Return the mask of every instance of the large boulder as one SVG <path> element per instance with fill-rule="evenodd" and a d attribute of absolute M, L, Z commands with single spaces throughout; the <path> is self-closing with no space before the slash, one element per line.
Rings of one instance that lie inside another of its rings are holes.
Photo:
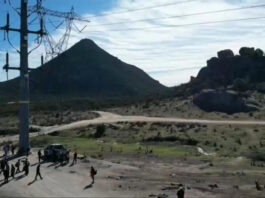
<path fill-rule="evenodd" d="M 243 47 L 239 50 L 239 54 L 242 56 L 252 57 L 255 56 L 255 50 L 256 49 L 247 47 Z"/>
<path fill-rule="evenodd" d="M 236 92 L 228 91 L 218 91 L 210 89 L 206 89 L 208 90 L 203 90 L 193 98 L 193 103 L 203 110 L 207 111 L 208 112 L 213 112 L 213 111 L 226 113 L 231 114 L 242 112 L 248 112 L 257 110 L 258 108 L 252 105 L 248 105 L 244 100 L 240 98 Z"/>
<path fill-rule="evenodd" d="M 262 50 L 258 48 L 258 49 L 255 50 L 255 55 L 256 57 L 260 57 L 264 56 L 264 54 L 263 50 Z"/>
<path fill-rule="evenodd" d="M 221 59 L 225 59 L 229 58 L 234 57 L 234 54 L 232 50 L 228 49 L 220 51 L 216 54 L 218 54 L 218 58 Z"/>

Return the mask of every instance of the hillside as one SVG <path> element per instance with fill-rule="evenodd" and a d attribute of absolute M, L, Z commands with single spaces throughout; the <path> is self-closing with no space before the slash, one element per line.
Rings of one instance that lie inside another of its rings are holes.
<path fill-rule="evenodd" d="M 225 119 L 223 118 L 236 119 L 250 119 L 248 118 L 264 119 L 265 113 L 265 57 L 263 51 L 258 49 L 244 47 L 240 49 L 238 56 L 231 50 L 224 50 L 217 53 L 217 57 L 214 57 L 207 61 L 207 66 L 202 68 L 196 77 L 191 77 L 190 82 L 173 88 L 172 95 L 170 98 L 162 100 L 152 100 L 141 104 L 133 105 L 127 108 L 117 108 L 112 111 L 122 114 L 157 116 L 166 116 L 192 118 Z"/>
<path fill-rule="evenodd" d="M 111 55 L 96 45 L 92 40 L 84 39 L 79 42 L 69 49 L 54 59 L 48 62 L 30 73 L 30 87 L 31 97 L 63 96 L 94 97 L 140 97 L 152 94 L 158 94 L 168 89 L 149 76 L 142 70 L 132 65 L 127 64 L 115 57 Z M 11 94 L 18 93 L 18 79 L 14 79 L 0 84 L 0 93 L 1 97 Z"/>

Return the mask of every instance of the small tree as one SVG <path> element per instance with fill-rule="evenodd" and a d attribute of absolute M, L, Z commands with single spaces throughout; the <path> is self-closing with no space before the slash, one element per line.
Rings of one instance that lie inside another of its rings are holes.
<path fill-rule="evenodd" d="M 105 130 L 105 125 L 101 124 L 102 125 L 97 125 L 96 132 L 94 135 L 95 138 L 99 138 L 103 136 L 104 136 Z"/>

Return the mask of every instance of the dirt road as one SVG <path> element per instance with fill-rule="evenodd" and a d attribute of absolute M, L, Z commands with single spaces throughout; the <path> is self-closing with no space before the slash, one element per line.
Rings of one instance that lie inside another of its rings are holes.
<path fill-rule="evenodd" d="M 31 133 L 30 136 L 31 137 L 37 136 L 43 134 L 48 134 L 56 131 L 60 131 L 62 130 L 80 128 L 95 124 L 113 123 L 122 122 L 148 122 L 171 123 L 194 123 L 205 124 L 228 125 L 265 125 L 265 121 L 245 120 L 237 121 L 239 120 L 212 120 L 188 119 L 165 117 L 157 117 L 135 116 L 124 116 L 112 113 L 100 111 L 95 111 L 95 113 L 99 114 L 99 117 L 92 120 L 86 120 L 74 122 L 69 124 L 47 127 L 33 126 L 39 128 L 40 128 L 40 132 L 36 133 Z M 11 136 L 1 137 L 0 142 L 1 143 L 8 141 L 17 141 L 19 136 L 17 135 L 13 135 L 15 136 Z"/>

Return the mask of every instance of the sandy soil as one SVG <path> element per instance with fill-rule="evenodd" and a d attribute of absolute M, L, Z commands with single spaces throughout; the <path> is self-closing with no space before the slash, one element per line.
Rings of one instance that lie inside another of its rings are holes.
<path fill-rule="evenodd" d="M 205 170 L 201 170 L 202 167 L 207 167 L 207 163 L 193 164 L 189 165 L 176 161 L 159 160 L 151 156 L 146 156 L 145 159 L 140 157 L 136 161 L 131 158 L 123 157 L 122 158 L 112 157 L 112 160 L 99 160 L 89 158 L 85 160 L 78 160 L 77 164 L 73 166 L 69 164 L 62 166 L 52 163 L 42 163 L 41 170 L 43 180 L 34 181 L 37 160 L 36 149 L 29 158 L 31 164 L 29 176 L 24 177 L 23 173 L 17 174 L 15 179 L 6 184 L 0 184 L 0 197 L 90 197 L 156 197 L 161 194 L 165 194 L 171 197 L 176 197 L 176 191 L 178 183 L 186 184 L 186 197 L 222 197 L 218 191 L 224 192 L 229 187 L 224 184 L 217 190 L 212 190 L 207 186 L 216 181 L 216 177 L 209 177 L 206 182 L 204 174 Z M 89 169 L 92 164 L 98 171 L 95 184 L 91 185 L 91 180 L 89 174 Z M 15 163 L 16 159 L 8 163 Z M 1 183 L 3 178 L 1 174 L 0 179 Z M 172 188 L 166 190 L 163 188 Z"/>

